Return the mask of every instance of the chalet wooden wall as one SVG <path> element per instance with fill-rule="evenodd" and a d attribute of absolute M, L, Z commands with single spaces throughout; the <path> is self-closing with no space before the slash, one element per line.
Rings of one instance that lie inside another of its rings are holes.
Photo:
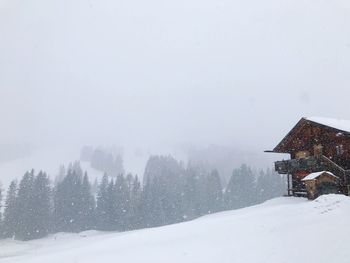
<path fill-rule="evenodd" d="M 307 157 L 307 155 L 317 155 L 322 154 L 334 161 L 346 169 L 350 169 L 350 137 L 333 129 L 325 127 L 310 123 L 305 123 L 299 127 L 290 137 L 287 144 L 284 146 L 290 153 L 292 159 L 303 157 Z M 338 146 L 338 152 L 336 151 Z"/>

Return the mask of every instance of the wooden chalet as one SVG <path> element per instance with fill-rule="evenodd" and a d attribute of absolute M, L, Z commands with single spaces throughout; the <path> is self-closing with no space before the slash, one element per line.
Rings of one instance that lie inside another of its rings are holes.
<path fill-rule="evenodd" d="M 287 175 L 288 185 L 288 195 L 299 196 L 308 196 L 311 200 L 320 195 L 330 193 L 341 193 L 347 195 L 350 193 L 350 121 L 325 118 L 302 118 L 274 149 L 266 152 L 283 153 L 290 154 L 290 159 L 275 162 L 275 169 L 278 173 Z"/>

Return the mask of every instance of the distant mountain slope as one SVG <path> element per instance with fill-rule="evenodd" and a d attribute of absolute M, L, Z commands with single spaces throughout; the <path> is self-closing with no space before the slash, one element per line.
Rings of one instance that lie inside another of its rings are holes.
<path fill-rule="evenodd" d="M 29 155 L 24 157 L 11 160 L 6 162 L 0 163 L 0 183 L 5 190 L 9 184 L 12 180 L 16 179 L 20 180 L 26 171 L 33 169 L 37 172 L 41 170 L 49 174 L 50 178 L 53 180 L 57 175 L 59 170 L 59 166 L 62 165 L 68 166 L 68 164 L 80 159 L 79 158 L 79 151 L 68 148 L 56 149 L 45 149 L 40 151 L 36 151 Z M 103 173 L 96 170 L 90 167 L 89 163 L 81 163 L 83 170 L 88 172 L 90 179 L 93 179 L 97 177 L 102 177 Z"/>
<path fill-rule="evenodd" d="M 259 263 L 263 262 L 270 263 L 321 262 L 345 263 L 349 262 L 350 254 L 348 247 L 350 240 L 350 229 L 349 225 L 350 209 L 350 198 L 338 195 L 328 195 L 311 202 L 301 198 L 282 198 L 274 199 L 258 206 L 206 216 L 190 222 L 163 227 L 123 233 L 102 233 L 90 232 L 78 234 L 58 234 L 49 238 L 28 242 L 0 241 L 0 262 L 30 263 L 35 262 L 65 263 L 76 262 L 125 262 L 132 263 L 136 262 L 203 263 L 212 262 Z"/>

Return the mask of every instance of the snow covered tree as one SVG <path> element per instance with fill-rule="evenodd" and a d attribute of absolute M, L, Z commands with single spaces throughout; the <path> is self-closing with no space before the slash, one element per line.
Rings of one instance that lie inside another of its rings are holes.
<path fill-rule="evenodd" d="M 34 195 L 34 179 L 35 181 L 34 171 L 32 170 L 31 172 L 27 172 L 22 178 L 19 185 L 16 206 L 17 210 L 19 211 L 17 215 L 17 221 L 18 223 L 16 228 L 15 235 L 16 239 L 25 240 L 29 240 L 33 238 L 33 234 L 36 231 L 33 219 L 35 215 L 36 211 L 34 209 L 34 202 L 35 204 Z"/>
<path fill-rule="evenodd" d="M 189 166 L 186 170 L 186 175 L 184 179 L 183 200 L 183 220 L 190 220 L 197 217 L 201 214 L 201 202 L 199 194 L 199 182 L 200 178 L 199 175 L 195 169 Z"/>
<path fill-rule="evenodd" d="M 81 196 L 82 186 L 82 178 L 81 173 L 77 174 L 75 170 L 69 169 L 67 176 L 63 180 L 63 181 L 56 186 L 54 197 L 54 209 L 55 227 L 56 231 L 63 232 L 78 232 L 82 230 L 81 214 L 82 200 Z"/>
<path fill-rule="evenodd" d="M 219 174 L 217 170 L 213 170 L 206 178 L 206 213 L 214 213 L 222 210 L 223 208 L 223 198 L 222 187 L 220 178 Z"/>
<path fill-rule="evenodd" d="M 17 183 L 16 181 L 12 181 L 8 189 L 5 202 L 4 209 L 3 221 L 2 236 L 5 238 L 10 238 L 14 237 L 18 222 L 17 220 L 18 210 L 16 205 L 17 199 Z"/>
<path fill-rule="evenodd" d="M 100 183 L 98 192 L 97 197 L 96 213 L 96 217 L 97 229 L 102 230 L 108 230 L 109 228 L 109 217 L 108 190 L 109 180 L 107 174 L 104 174 Z"/>
<path fill-rule="evenodd" d="M 73 174 L 77 176 L 77 178 L 82 178 L 83 174 L 83 170 L 82 169 L 79 161 L 76 161 L 74 162 L 70 164 L 69 163 L 68 172 L 69 173 Z"/>
<path fill-rule="evenodd" d="M 182 221 L 183 215 L 182 207 L 183 191 L 182 177 L 185 173 L 182 165 L 170 156 L 152 156 L 148 161 L 145 169 L 144 180 L 144 213 L 146 225 L 156 226 L 178 222 Z"/>
<path fill-rule="evenodd" d="M 116 204 L 115 219 L 117 223 L 117 226 L 118 230 L 125 230 L 126 228 L 127 222 L 127 218 L 130 208 L 129 191 L 128 187 L 127 182 L 124 176 L 121 174 L 122 175 L 118 175 L 115 184 L 116 198 L 114 201 Z"/>
<path fill-rule="evenodd" d="M 270 199 L 281 196 L 285 193 L 286 185 L 286 181 L 282 179 L 280 175 L 275 172 L 270 170 L 270 169 L 265 170 L 267 171 L 261 171 L 259 176 L 257 180 L 257 184 L 256 188 L 257 194 L 257 201 L 258 203 L 263 202 Z"/>
<path fill-rule="evenodd" d="M 208 172 L 205 167 L 201 165 L 197 165 L 193 166 L 193 164 L 189 164 L 186 173 L 188 178 L 186 184 L 187 184 L 186 188 L 190 188 L 192 192 L 192 196 L 189 201 L 190 201 L 192 208 L 193 213 L 194 211 L 193 217 L 197 217 L 208 213 L 208 194 L 207 192 L 209 188 L 208 185 Z"/>
<path fill-rule="evenodd" d="M 243 164 L 239 169 L 235 169 L 233 172 L 225 192 L 225 203 L 227 209 L 235 209 L 244 207 L 252 205 L 256 203 L 255 186 L 255 178 L 253 173 L 250 167 L 245 164 Z"/>
<path fill-rule="evenodd" d="M 148 227 L 162 226 L 168 223 L 166 219 L 166 215 L 164 209 L 164 204 L 163 204 L 165 196 L 164 193 L 164 188 L 162 187 L 163 183 L 161 177 L 156 177 L 151 180 L 152 181 L 149 185 L 145 187 L 145 194 L 146 200 L 143 201 L 145 201 L 147 206 L 146 217 L 146 222 Z"/>
<path fill-rule="evenodd" d="M 81 219 L 80 218 L 81 224 L 81 230 L 86 230 L 91 229 L 96 226 L 95 217 L 95 199 L 91 192 L 91 186 L 87 173 L 85 172 L 82 183 L 81 187 L 81 191 L 80 210 L 79 212 Z"/>
<path fill-rule="evenodd" d="M 143 220 L 141 211 L 142 207 L 142 193 L 141 184 L 139 180 L 137 175 L 133 177 L 131 185 L 129 185 L 130 197 L 130 208 L 126 228 L 130 230 L 133 229 L 137 229 L 141 227 L 142 226 L 142 222 Z"/>
<path fill-rule="evenodd" d="M 112 178 L 109 182 L 107 189 L 106 201 L 107 207 L 105 217 L 106 215 L 106 230 L 113 231 L 115 231 L 119 229 L 119 217 L 117 199 L 117 194 L 116 185 L 113 179 Z"/>
<path fill-rule="evenodd" d="M 49 179 L 46 173 L 40 172 L 36 177 L 34 181 L 33 192 L 33 206 L 32 208 L 34 212 L 32 218 L 33 232 L 30 236 L 31 239 L 45 237 L 49 233 L 51 225 L 51 214 L 52 210 L 51 203 L 51 193 L 52 193 Z"/>

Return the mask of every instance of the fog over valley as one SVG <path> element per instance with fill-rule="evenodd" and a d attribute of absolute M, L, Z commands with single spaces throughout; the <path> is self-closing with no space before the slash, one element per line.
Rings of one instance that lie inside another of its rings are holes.
<path fill-rule="evenodd" d="M 345 119 L 350 118 L 350 113 L 344 110 L 349 94 L 349 59 L 350 53 L 349 2 L 338 0 L 334 2 L 294 1 L 226 1 L 195 0 L 166 2 L 157 0 L 147 1 L 55 1 L 36 0 L 28 2 L 17 0 L 0 0 L 0 113 L 1 117 L 0 160 L 5 161 L 37 153 L 50 156 L 50 151 L 67 152 L 57 160 L 57 166 L 71 156 L 78 160 L 81 147 L 85 145 L 110 147 L 115 145 L 124 149 L 126 169 L 141 174 L 150 154 L 171 154 L 186 161 L 190 154 L 199 150 L 222 149 L 222 154 L 238 158 L 239 152 L 253 157 L 240 157 L 238 163 L 251 161 L 252 165 L 264 168 L 272 164 L 273 156 L 267 156 L 262 151 L 272 149 L 301 116 L 326 116 Z M 46 168 L 44 164 L 29 168 Z M 3 151 L 14 153 L 4 155 Z"/>

